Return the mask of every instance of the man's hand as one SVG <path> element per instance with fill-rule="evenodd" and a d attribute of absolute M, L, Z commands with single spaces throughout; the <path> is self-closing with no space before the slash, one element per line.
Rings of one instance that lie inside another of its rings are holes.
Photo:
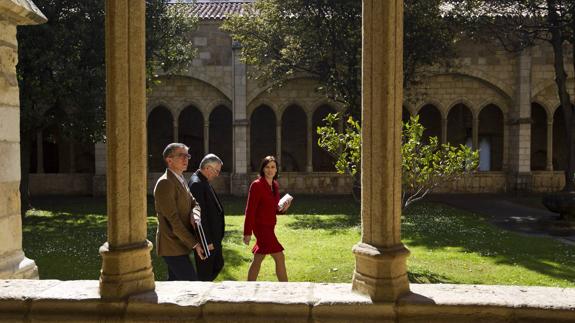
<path fill-rule="evenodd" d="M 195 248 L 195 251 L 200 258 L 202 260 L 204 260 L 208 258 L 206 257 L 203 249 L 199 243 Z"/>
<path fill-rule="evenodd" d="M 214 250 L 214 248 L 213 244 L 208 244 L 208 248 L 210 251 Z"/>
<path fill-rule="evenodd" d="M 243 240 L 244 244 L 249 245 L 251 239 L 251 235 L 245 235 L 243 238 Z"/>

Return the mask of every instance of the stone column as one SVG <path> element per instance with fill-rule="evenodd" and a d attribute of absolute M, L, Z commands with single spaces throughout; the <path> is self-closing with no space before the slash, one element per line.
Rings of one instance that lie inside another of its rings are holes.
<path fill-rule="evenodd" d="M 552 120 L 547 122 L 547 146 L 546 165 L 546 170 L 549 171 L 553 171 L 553 119 L 550 119 Z"/>
<path fill-rule="evenodd" d="M 375 301 L 394 301 L 401 295 L 409 292 L 409 284 L 407 276 L 406 261 L 409 252 L 400 240 L 401 194 L 401 159 L 400 152 L 401 142 L 402 92 L 403 4 L 401 0 L 380 1 L 376 0 L 363 0 L 362 109 L 362 154 L 361 177 L 362 192 L 361 197 L 362 234 L 361 242 L 353 247 L 356 263 L 352 285 L 353 290 L 368 295 Z"/>
<path fill-rule="evenodd" d="M 249 182 L 248 174 L 249 170 L 249 124 L 247 114 L 247 80 L 246 65 L 240 61 L 241 45 L 238 41 L 232 41 L 232 53 L 233 57 L 232 64 L 232 73 L 233 95 L 232 99 L 233 115 L 233 171 L 230 178 L 230 193 L 237 196 L 242 196 L 247 195 Z"/>
<path fill-rule="evenodd" d="M 37 156 L 37 166 L 36 173 L 40 173 L 38 174 L 44 173 L 44 163 L 43 156 L 44 158 L 43 151 L 43 136 L 42 131 L 37 131 L 36 134 L 37 150 L 36 148 Z"/>
<path fill-rule="evenodd" d="M 145 0 L 106 0 L 106 111 L 108 148 L 107 153 L 107 187 L 108 241 L 99 248 L 103 259 L 100 280 L 100 293 L 103 298 L 122 298 L 135 293 L 153 290 L 155 286 L 150 253 L 152 245 L 147 239 L 147 209 L 146 182 L 147 178 L 146 137 L 145 70 Z"/>
<path fill-rule="evenodd" d="M 307 117 L 307 155 L 306 172 L 313 172 L 313 122 L 313 118 L 312 120 L 313 114 L 308 112 Z"/>
<path fill-rule="evenodd" d="M 16 65 L 18 61 L 18 48 L 16 34 L 16 25 L 34 25 L 46 22 L 46 18 L 31 1 L 0 0 L 0 158 L 0 279 L 38 279 L 38 270 L 34 261 L 26 257 L 22 249 L 22 230 L 20 196 L 19 188 L 21 179 L 20 148 L 20 111 L 19 92 L 16 71 Z"/>
<path fill-rule="evenodd" d="M 442 116 L 441 119 L 441 144 L 446 144 L 447 142 L 447 117 Z"/>
<path fill-rule="evenodd" d="M 177 119 L 174 119 L 173 122 L 173 135 L 174 141 L 172 142 L 179 142 L 179 124 Z"/>
<path fill-rule="evenodd" d="M 531 128 L 531 77 L 532 61 L 530 51 L 531 50 L 527 49 L 522 51 L 517 61 L 517 68 L 516 89 L 514 101 L 515 103 L 511 108 L 508 125 L 509 127 L 509 181 L 508 185 L 514 191 L 530 190 L 531 186 Z"/>
<path fill-rule="evenodd" d="M 205 120 L 204 121 L 203 135 L 204 137 L 204 154 L 207 154 L 209 151 L 209 119 Z"/>
<path fill-rule="evenodd" d="M 281 119 L 277 121 L 276 128 L 276 157 L 279 165 L 282 167 L 281 165 L 284 165 L 282 164 L 281 151 L 282 147 L 281 126 Z"/>

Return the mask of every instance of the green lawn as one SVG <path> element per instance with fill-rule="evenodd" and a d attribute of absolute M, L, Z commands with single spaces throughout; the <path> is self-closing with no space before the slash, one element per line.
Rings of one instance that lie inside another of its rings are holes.
<path fill-rule="evenodd" d="M 402 238 L 411 251 L 408 263 L 410 281 L 421 283 L 447 283 L 529 285 L 575 287 L 575 247 L 562 244 L 551 239 L 523 236 L 495 228 L 478 216 L 438 204 L 422 203 L 409 209 L 404 216 Z M 350 248 L 361 239 L 359 206 L 348 197 L 315 197 L 297 196 L 289 215 L 279 217 L 276 232 L 285 249 L 288 272 L 291 281 L 335 282 L 350 282 L 354 266 L 354 258 Z M 99 247 L 106 239 L 105 199 L 89 198 L 43 198 L 32 201 L 37 209 L 28 213 L 24 226 L 24 249 L 27 256 L 37 262 L 41 279 L 98 279 L 100 267 Z M 225 268 L 219 280 L 245 280 L 251 256 L 250 248 L 241 243 L 245 199 L 228 197 L 222 200 L 226 210 L 226 236 L 224 243 Z M 275 277 L 272 258 L 264 260 L 259 279 L 275 281 Z M 153 254 L 154 269 L 157 280 L 164 280 L 166 276 L 164 263 Z M 152 204 L 149 205 L 148 237 L 153 243 L 156 227 Z"/>

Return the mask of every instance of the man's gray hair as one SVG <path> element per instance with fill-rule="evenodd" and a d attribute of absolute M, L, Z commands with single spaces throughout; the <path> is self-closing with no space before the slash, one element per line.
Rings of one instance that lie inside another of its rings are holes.
<path fill-rule="evenodd" d="M 203 157 L 203 158 L 200 163 L 199 168 L 201 169 L 205 169 L 208 165 L 217 163 L 223 166 L 223 162 L 222 161 L 219 157 L 214 154 L 210 153 Z"/>
<path fill-rule="evenodd" d="M 167 145 L 162 154 L 164 159 L 171 156 L 174 151 L 179 148 L 189 150 L 189 147 L 182 143 L 171 143 Z"/>

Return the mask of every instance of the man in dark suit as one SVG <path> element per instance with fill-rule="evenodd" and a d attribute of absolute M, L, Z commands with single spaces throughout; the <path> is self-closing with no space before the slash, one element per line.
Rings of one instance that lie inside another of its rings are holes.
<path fill-rule="evenodd" d="M 204 157 L 200 163 L 199 169 L 191 176 L 189 183 L 190 190 L 201 209 L 201 222 L 205 235 L 210 253 L 209 257 L 203 260 L 197 254 L 195 258 L 199 281 L 213 281 L 222 269 L 224 265 L 224 261 L 222 251 L 222 241 L 224 234 L 225 224 L 223 207 L 210 182 L 219 176 L 223 163 L 219 157 L 213 154 L 209 154 Z"/>
<path fill-rule="evenodd" d="M 179 143 L 171 143 L 165 148 L 163 155 L 167 168 L 165 172 L 158 180 L 154 189 L 154 196 L 155 208 L 158 220 L 158 227 L 156 235 L 156 246 L 157 254 L 163 258 L 168 268 L 168 280 L 197 280 L 198 278 L 188 254 L 194 251 L 199 260 L 205 258 L 204 251 L 194 235 L 190 215 L 192 208 L 196 206 L 196 202 L 190 192 L 182 173 L 187 169 L 189 157 L 187 145 Z"/>

